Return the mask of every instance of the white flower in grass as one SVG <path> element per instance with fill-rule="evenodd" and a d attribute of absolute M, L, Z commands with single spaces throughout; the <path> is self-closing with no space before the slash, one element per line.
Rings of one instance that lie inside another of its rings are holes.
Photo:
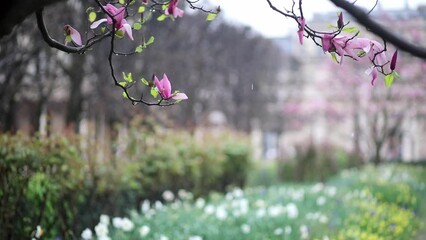
<path fill-rule="evenodd" d="M 40 238 L 43 234 L 44 231 L 43 230 L 41 227 L 42 226 L 37 225 L 36 230 L 35 236 L 36 238 Z"/>
<path fill-rule="evenodd" d="M 284 231 L 286 235 L 287 235 L 291 234 L 292 230 L 291 226 L 285 226 Z"/>
<path fill-rule="evenodd" d="M 134 228 L 134 224 L 131 220 L 127 218 L 123 218 L 122 221 L 122 225 L 121 229 L 124 231 L 128 231 L 127 232 L 132 230 Z"/>
<path fill-rule="evenodd" d="M 261 218 L 265 216 L 266 214 L 266 210 L 263 208 L 261 208 L 257 210 L 256 215 L 258 218 Z"/>
<path fill-rule="evenodd" d="M 326 193 L 331 197 L 335 196 L 337 192 L 337 188 L 335 186 L 331 186 L 326 188 Z"/>
<path fill-rule="evenodd" d="M 323 235 L 323 240 L 329 240 L 329 238 L 326 234 L 324 237 Z"/>
<path fill-rule="evenodd" d="M 144 237 L 148 235 L 150 231 L 150 227 L 149 227 L 145 225 L 143 225 L 143 226 L 139 228 L 139 232 L 142 238 L 143 237 Z M 160 238 L 161 240 L 161 235 Z"/>
<path fill-rule="evenodd" d="M 89 240 L 92 239 L 93 235 L 91 230 L 88 228 L 87 228 L 84 230 L 83 231 L 81 235 L 81 238 L 85 240 Z"/>
<path fill-rule="evenodd" d="M 225 220 L 227 218 L 228 214 L 226 210 L 223 206 L 219 206 L 218 208 L 217 206 L 216 213 L 216 217 L 220 220 Z"/>
<path fill-rule="evenodd" d="M 141 211 L 146 214 L 150 209 L 150 201 L 148 200 L 144 200 L 141 206 Z"/>
<path fill-rule="evenodd" d="M 256 201 L 254 205 L 258 208 L 264 208 L 266 204 L 265 203 L 263 200 L 260 199 Z"/>
<path fill-rule="evenodd" d="M 112 223 L 115 228 L 120 229 L 122 228 L 123 224 L 123 219 L 119 217 L 115 217 L 112 219 Z"/>
<path fill-rule="evenodd" d="M 282 228 L 278 228 L 274 230 L 274 234 L 277 235 L 282 235 L 284 231 Z"/>
<path fill-rule="evenodd" d="M 100 223 L 95 226 L 95 232 L 97 237 L 100 238 L 108 235 L 108 229 L 107 225 Z"/>
<path fill-rule="evenodd" d="M 172 192 L 168 190 L 167 190 L 163 192 L 162 196 L 164 200 L 169 202 L 173 201 L 175 197 L 173 193 L 174 192 Z"/>
<path fill-rule="evenodd" d="M 276 217 L 280 215 L 283 211 L 283 210 L 282 206 L 278 205 L 273 205 L 275 206 L 270 206 L 268 209 L 268 215 L 272 217 Z"/>
<path fill-rule="evenodd" d="M 154 208 L 157 210 L 159 210 L 163 209 L 164 205 L 159 201 L 156 201 L 154 204 Z"/>
<path fill-rule="evenodd" d="M 312 189 L 311 189 L 313 193 L 317 193 L 323 190 L 324 188 L 324 184 L 322 183 L 319 183 L 315 184 L 313 187 L 312 185 Z"/>
<path fill-rule="evenodd" d="M 107 226 L 110 224 L 110 217 L 107 215 L 104 214 L 100 215 L 100 223 L 101 223 Z"/>
<path fill-rule="evenodd" d="M 247 224 L 243 224 L 241 227 L 241 231 L 245 234 L 249 234 L 251 230 L 251 227 Z"/>
<path fill-rule="evenodd" d="M 298 210 L 297 206 L 293 203 L 290 203 L 286 205 L 286 208 L 287 214 L 290 219 L 294 219 L 298 217 Z"/>
<path fill-rule="evenodd" d="M 195 206 L 200 209 L 204 207 L 206 202 L 205 201 L 203 198 L 198 198 L 195 203 Z"/>
<path fill-rule="evenodd" d="M 321 206 L 325 204 L 326 202 L 326 198 L 323 196 L 321 196 L 317 198 L 316 202 L 318 206 Z"/>
<path fill-rule="evenodd" d="M 196 235 L 194 236 L 190 236 L 188 240 L 200 240 L 204 239 L 200 236 Z"/>
<path fill-rule="evenodd" d="M 111 238 L 110 237 L 106 235 L 107 236 L 104 236 L 98 237 L 98 240 L 111 240 Z"/>
<path fill-rule="evenodd" d="M 204 212 L 208 215 L 210 215 L 214 213 L 215 211 L 215 207 L 212 205 L 207 205 L 204 210 Z"/>
<path fill-rule="evenodd" d="M 233 194 L 234 198 L 240 198 L 244 196 L 244 194 L 243 190 L 239 188 L 235 188 L 233 191 Z"/>
<path fill-rule="evenodd" d="M 168 237 L 164 235 L 160 235 L 160 236 L 159 240 L 169 240 L 169 238 Z"/>
<path fill-rule="evenodd" d="M 328 221 L 328 217 L 324 215 L 321 215 L 319 218 L 319 222 L 322 223 L 327 223 Z"/>
<path fill-rule="evenodd" d="M 301 239 L 307 239 L 309 236 L 308 227 L 306 225 L 302 225 L 302 227 L 301 225 L 299 229 L 300 233 Z"/>

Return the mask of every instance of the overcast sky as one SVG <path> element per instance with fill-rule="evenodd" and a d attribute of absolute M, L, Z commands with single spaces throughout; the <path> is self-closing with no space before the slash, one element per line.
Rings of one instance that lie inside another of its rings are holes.
<path fill-rule="evenodd" d="M 290 30 L 296 28 L 294 22 L 283 17 L 270 9 L 266 1 L 267 0 L 210 0 L 213 4 L 221 6 L 223 17 L 225 17 L 229 22 L 243 24 L 251 26 L 254 30 L 268 37 L 275 37 L 287 35 Z M 327 0 L 304 0 L 304 14 L 309 19 L 316 12 L 337 11 L 337 9 Z M 394 9 L 403 8 L 407 1 L 407 3 L 410 8 L 414 8 L 420 4 L 426 4 L 426 0 L 379 0 L 380 4 L 383 9 Z M 366 7 L 372 7 L 375 1 L 371 0 L 358 0 L 356 4 Z M 293 2 L 290 0 L 271 0 L 277 6 L 290 6 L 284 4 Z"/>

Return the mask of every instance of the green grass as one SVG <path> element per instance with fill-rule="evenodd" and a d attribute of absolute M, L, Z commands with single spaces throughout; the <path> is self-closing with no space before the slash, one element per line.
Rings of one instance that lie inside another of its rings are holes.
<path fill-rule="evenodd" d="M 367 166 L 360 170 L 348 170 L 331 179 L 325 184 L 320 183 L 307 185 L 301 184 L 288 184 L 279 186 L 250 188 L 245 190 L 235 189 L 225 195 L 211 194 L 208 199 L 193 199 L 191 194 L 183 194 L 166 204 L 144 202 L 144 207 L 129 213 L 127 226 L 122 226 L 112 216 L 108 224 L 105 217 L 103 223 L 99 223 L 98 230 L 105 225 L 108 229 L 108 236 L 112 239 L 171 239 L 175 240 L 186 239 L 343 239 L 384 239 L 413 239 L 424 224 L 426 213 L 426 169 L 421 167 L 413 167 L 398 165 L 387 165 L 378 167 Z M 97 236 L 92 228 L 93 236 Z"/>

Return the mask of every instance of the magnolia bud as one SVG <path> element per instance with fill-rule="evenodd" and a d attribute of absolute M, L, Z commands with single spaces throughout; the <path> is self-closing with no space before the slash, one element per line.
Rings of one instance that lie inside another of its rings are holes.
<path fill-rule="evenodd" d="M 343 17 L 343 12 L 340 12 L 338 16 L 338 18 L 337 25 L 339 29 L 343 28 L 344 24 Z"/>
<path fill-rule="evenodd" d="M 398 52 L 396 49 L 392 57 L 390 65 L 390 68 L 392 71 L 395 70 L 396 66 Z"/>

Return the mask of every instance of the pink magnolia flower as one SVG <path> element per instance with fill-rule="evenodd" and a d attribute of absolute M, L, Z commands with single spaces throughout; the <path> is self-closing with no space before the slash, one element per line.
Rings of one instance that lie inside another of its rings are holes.
<path fill-rule="evenodd" d="M 78 46 L 81 46 L 82 44 L 81 36 L 79 32 L 75 29 L 69 25 L 65 25 L 64 27 L 64 31 L 66 36 L 70 36 L 71 39 L 74 44 Z M 66 40 L 65 45 L 69 42 L 67 41 Z"/>
<path fill-rule="evenodd" d="M 112 19 L 108 14 L 107 17 L 94 22 L 89 28 L 94 29 L 98 27 L 101 23 L 106 22 L 108 23 L 106 24 L 112 25 L 113 23 L 113 18 L 115 21 L 115 25 L 114 27 L 118 30 L 120 30 L 126 32 L 130 39 L 133 40 L 132 31 L 130 24 L 129 25 L 124 17 L 125 13 L 125 8 L 123 7 L 117 8 L 113 5 L 112 4 L 108 4 L 102 8 L 112 16 Z"/>
<path fill-rule="evenodd" d="M 154 78 L 154 83 L 162 99 L 167 100 L 171 99 L 178 100 L 183 100 L 188 99 L 187 95 L 184 93 L 182 93 L 176 92 L 172 94 L 171 88 L 171 84 L 166 74 L 163 74 L 163 77 L 160 81 L 155 75 Z"/>
<path fill-rule="evenodd" d="M 300 17 L 298 17 L 298 21 L 300 24 L 299 28 L 297 32 L 299 39 L 300 44 L 303 45 L 303 35 L 305 27 L 305 19 Z"/>
<path fill-rule="evenodd" d="M 177 7 L 178 1 L 179 0 L 170 0 L 168 7 L 165 11 L 165 14 L 168 15 L 172 15 L 175 17 L 173 18 L 182 17 L 184 12 L 182 9 L 181 9 Z"/>

